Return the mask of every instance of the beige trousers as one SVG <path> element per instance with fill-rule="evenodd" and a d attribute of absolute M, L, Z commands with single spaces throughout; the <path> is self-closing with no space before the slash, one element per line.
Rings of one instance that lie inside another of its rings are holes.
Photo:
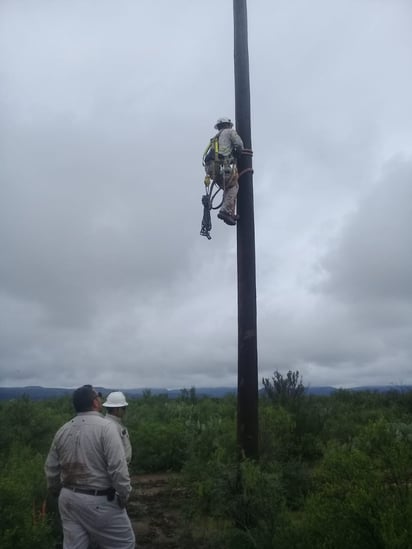
<path fill-rule="evenodd" d="M 64 533 L 63 549 L 88 549 L 90 541 L 98 543 L 99 549 L 135 549 L 135 536 L 126 509 L 121 509 L 118 504 L 116 498 L 112 501 L 108 501 L 106 496 L 98 496 L 76 493 L 68 489 L 63 488 L 60 493 L 58 503 Z"/>
<path fill-rule="evenodd" d="M 224 178 L 223 185 L 219 185 L 223 188 L 223 200 L 221 208 L 221 211 L 225 211 L 229 213 L 233 216 L 236 212 L 236 201 L 239 187 L 238 180 L 238 175 L 237 168 L 235 167 L 230 173 L 226 174 Z"/>

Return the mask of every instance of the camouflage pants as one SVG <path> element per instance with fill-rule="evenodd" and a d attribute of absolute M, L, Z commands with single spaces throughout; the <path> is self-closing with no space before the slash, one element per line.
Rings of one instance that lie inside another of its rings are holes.
<path fill-rule="evenodd" d="M 223 191 L 223 200 L 220 211 L 225 211 L 234 216 L 236 212 L 236 201 L 239 187 L 238 182 L 238 173 L 236 165 L 234 162 L 225 161 L 221 162 L 210 161 L 205 167 L 206 172 L 219 186 Z"/>

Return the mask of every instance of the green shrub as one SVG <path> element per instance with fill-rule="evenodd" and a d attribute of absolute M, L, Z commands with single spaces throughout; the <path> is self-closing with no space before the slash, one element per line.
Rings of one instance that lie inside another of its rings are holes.
<path fill-rule="evenodd" d="M 141 471 L 147 472 L 166 471 L 179 471 L 184 463 L 187 456 L 187 447 L 185 430 L 183 425 L 179 421 L 174 421 L 167 424 L 161 424 L 157 422 L 149 421 L 129 430 L 133 446 L 133 457 L 131 466 L 132 472 Z"/>
<path fill-rule="evenodd" d="M 62 423 L 68 420 L 70 416 L 57 412 L 45 402 L 33 402 L 25 396 L 19 399 L 1 403 L 0 410 L 0 445 L 1 451 L 7 453 L 8 450 L 14 443 L 19 442 L 24 446 L 28 446 L 35 452 L 47 453 L 53 436 Z M 12 429 L 10 423 L 10 418 L 12 418 Z M 63 402 L 61 398 L 59 402 Z"/>
<path fill-rule="evenodd" d="M 38 549 L 49 549 L 54 546 L 55 535 L 52 526 L 55 517 L 42 515 L 46 498 L 46 490 L 43 470 L 44 456 L 33 453 L 31 449 L 18 443 L 10 449 L 10 453 L 0 472 L 0 506 L 2 513 L 0 524 L 0 546 L 4 549 L 23 549 L 30 547 Z"/>
<path fill-rule="evenodd" d="M 408 549 L 412 535 L 412 492 L 409 485 L 411 472 L 412 448 L 406 432 L 402 433 L 384 420 L 379 420 L 364 427 L 350 445 L 334 445 L 330 446 L 317 472 L 313 483 L 314 487 L 305 507 L 304 530 L 302 536 L 306 541 L 305 547 L 317 547 L 339 549 L 354 547 L 376 549 Z"/>
<path fill-rule="evenodd" d="M 249 461 L 245 461 L 240 464 L 234 462 L 230 464 L 210 460 L 201 471 L 190 471 L 188 477 L 192 490 L 192 496 L 190 502 L 190 515 L 192 520 L 201 515 L 206 515 L 217 520 L 224 520 L 225 528 L 220 541 L 222 547 L 257 548 L 263 549 L 272 547 L 273 540 L 282 530 L 288 528 L 288 519 L 281 476 L 275 469 L 265 471 L 258 465 Z"/>

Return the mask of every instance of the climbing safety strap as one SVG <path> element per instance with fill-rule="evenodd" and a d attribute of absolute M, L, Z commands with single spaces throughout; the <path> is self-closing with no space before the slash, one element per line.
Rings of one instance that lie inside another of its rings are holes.
<path fill-rule="evenodd" d="M 216 160 L 218 159 L 219 151 L 219 134 L 217 134 L 217 135 L 210 139 L 210 140 L 204 152 L 203 157 L 203 166 L 205 166 L 206 162 L 210 161 L 211 160 Z"/>

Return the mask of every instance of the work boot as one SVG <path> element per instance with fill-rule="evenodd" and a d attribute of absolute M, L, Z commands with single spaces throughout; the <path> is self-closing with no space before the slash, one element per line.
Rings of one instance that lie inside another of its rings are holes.
<path fill-rule="evenodd" d="M 226 224 L 231 225 L 231 226 L 236 225 L 236 220 L 237 216 L 232 215 L 232 214 L 225 210 L 220 210 L 218 214 L 217 215 L 218 218 L 223 220 Z"/>

